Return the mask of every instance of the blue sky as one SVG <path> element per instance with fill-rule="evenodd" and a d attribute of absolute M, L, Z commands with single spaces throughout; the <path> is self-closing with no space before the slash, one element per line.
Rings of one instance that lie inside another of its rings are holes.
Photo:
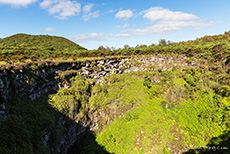
<path fill-rule="evenodd" d="M 21 33 L 36 35 L 53 35 L 65 37 L 88 49 L 96 49 L 101 45 L 106 46 L 120 48 L 127 44 L 133 47 L 143 44 L 150 45 L 157 42 L 161 39 L 170 40 L 176 42 L 181 41 L 192 40 L 205 35 L 215 35 L 224 33 L 226 31 L 230 31 L 230 0 L 195 0 L 191 1 L 173 0 L 99 0 L 95 1 L 91 0 L 0 0 L 0 39 L 14 34 Z"/>

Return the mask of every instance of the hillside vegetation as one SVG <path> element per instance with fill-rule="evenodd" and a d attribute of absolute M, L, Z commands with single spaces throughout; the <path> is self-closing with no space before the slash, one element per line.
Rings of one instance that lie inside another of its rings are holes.
<path fill-rule="evenodd" d="M 1 134 L 0 143 L 0 150 L 4 153 L 47 153 L 49 148 L 55 147 L 54 143 L 60 141 L 62 136 L 66 130 L 65 125 L 58 125 L 58 121 L 56 117 L 63 115 L 69 118 L 72 122 L 87 123 L 94 123 L 96 118 L 97 129 L 92 136 L 85 139 L 80 144 L 76 144 L 70 149 L 69 153 L 80 153 L 84 154 L 97 153 L 115 153 L 119 154 L 126 153 L 154 153 L 158 154 L 183 153 L 219 153 L 230 154 L 230 31 L 224 34 L 215 36 L 206 36 L 196 40 L 177 43 L 167 42 L 162 39 L 158 45 L 144 46 L 114 50 L 103 48 L 96 50 L 70 50 L 71 47 L 67 50 L 57 48 L 53 51 L 49 50 L 42 50 L 33 55 L 32 50 L 27 49 L 18 53 L 19 46 L 17 49 L 8 50 L 1 48 L 1 57 L 4 61 L 8 56 L 8 62 L 14 63 L 18 60 L 22 63 L 22 59 L 16 57 L 24 55 L 28 60 L 32 57 L 41 60 L 58 57 L 59 54 L 62 58 L 74 58 L 89 57 L 145 55 L 147 57 L 148 54 L 173 56 L 182 54 L 186 61 L 191 62 L 195 61 L 197 63 L 190 67 L 181 69 L 179 64 L 172 66 L 171 70 L 158 69 L 154 71 L 147 71 L 132 72 L 121 74 L 114 74 L 104 77 L 103 82 L 97 84 L 96 79 L 87 79 L 81 76 L 76 76 L 71 79 L 71 86 L 68 88 L 61 88 L 56 92 L 48 96 L 44 96 L 34 101 L 26 100 L 21 100 L 15 95 L 8 103 L 7 113 L 11 115 L 4 121 L 0 121 Z M 50 133 L 49 145 L 43 146 L 44 131 Z M 1 47 L 6 39 L 0 40 Z M 26 53 L 31 51 L 31 55 Z M 15 61 L 11 57 L 17 58 Z M 150 65 L 147 67 L 155 67 Z"/>
<path fill-rule="evenodd" d="M 36 60 L 50 58 L 57 58 L 62 56 L 62 54 L 65 58 L 65 54 L 68 53 L 72 54 L 77 53 L 82 50 L 86 50 L 86 49 L 80 46 L 69 40 L 62 37 L 53 36 L 45 35 L 33 35 L 21 34 L 17 34 L 0 40 L 0 47 L 1 61 L 9 61 L 9 63 L 12 59 L 12 62 L 22 61 L 27 59 Z"/>
<path fill-rule="evenodd" d="M 230 32 L 225 32 L 225 34 L 213 36 L 205 36 L 201 38 L 191 41 L 175 43 L 169 41 L 163 40 L 165 39 L 159 41 L 159 44 L 155 45 L 155 44 L 149 46 L 143 45 L 139 46 L 139 45 L 134 48 L 127 45 L 122 49 L 111 50 L 110 48 L 100 47 L 96 50 L 86 50 L 78 45 L 64 38 L 44 35 L 36 36 L 23 34 L 19 34 L 8 37 L 0 40 L 0 61 L 6 63 L 22 63 L 26 61 L 56 60 L 72 60 L 74 61 L 84 57 L 94 57 L 117 56 L 146 55 L 147 54 L 167 54 L 171 55 L 176 54 L 186 54 L 187 56 L 191 56 L 200 58 L 222 60 L 226 61 L 230 53 Z"/>
<path fill-rule="evenodd" d="M 230 129 L 230 92 L 229 86 L 230 80 L 226 80 L 209 71 L 199 70 L 188 70 L 184 71 L 177 70 L 162 72 L 146 72 L 132 73 L 120 75 L 114 75 L 105 78 L 105 82 L 101 85 L 96 84 L 91 91 L 91 96 L 87 103 L 83 101 L 80 111 L 84 116 L 87 111 L 94 113 L 103 113 L 98 117 L 99 121 L 99 129 L 95 133 L 96 143 L 105 148 L 110 153 L 180 153 L 185 152 L 191 149 L 196 149 L 200 147 L 206 147 L 212 145 L 230 148 L 227 134 Z M 77 79 L 73 82 L 73 87 L 69 89 L 62 89 L 50 97 L 50 104 L 61 112 L 67 115 L 71 118 L 74 118 L 71 106 L 75 106 L 79 97 L 76 93 L 77 89 L 81 90 L 83 84 Z M 101 153 L 94 141 L 89 139 L 84 145 L 81 152 L 84 153 Z M 222 86 L 228 87 L 227 90 L 222 90 Z M 230 153 L 225 149 L 220 152 Z M 79 88 L 75 87 L 76 83 L 80 84 Z M 217 83 L 215 78 L 219 78 L 219 83 Z M 225 138 L 219 137 L 224 134 Z M 87 79 L 83 82 L 88 83 Z M 208 151 L 207 147 L 204 151 Z"/>
<path fill-rule="evenodd" d="M 73 50 L 84 49 L 84 48 L 74 43 L 69 40 L 62 37 L 53 36 L 45 35 L 33 35 L 21 34 L 17 34 L 0 40 L 0 43 L 1 49 L 13 50 L 13 49 L 17 50 L 15 52 L 22 50 L 49 50 L 53 51 L 68 50 Z"/>

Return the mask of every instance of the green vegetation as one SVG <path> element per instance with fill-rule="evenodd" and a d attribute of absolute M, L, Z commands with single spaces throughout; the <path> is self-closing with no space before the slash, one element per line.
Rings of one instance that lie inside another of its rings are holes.
<path fill-rule="evenodd" d="M 1 121 L 0 124 L 1 129 L 0 134 L 1 135 L 0 142 L 0 149 L 1 153 L 8 154 L 31 154 L 35 152 L 40 153 L 47 153 L 48 146 L 46 147 L 42 142 L 42 138 L 44 134 L 48 131 L 53 130 L 61 132 L 65 126 L 57 125 L 56 118 L 61 115 L 57 111 L 50 107 L 50 104 L 46 103 L 47 95 L 35 101 L 24 101 L 17 99 L 20 97 L 16 96 L 8 103 L 8 114 L 10 114 L 6 121 Z M 52 137 L 53 141 L 56 141 L 57 138 Z M 55 134 L 60 137 L 61 134 Z"/>
<path fill-rule="evenodd" d="M 201 73 L 204 70 L 190 70 L 182 71 L 175 69 L 174 71 L 156 72 L 132 72 L 128 74 L 114 75 L 105 78 L 105 82 L 101 85 L 95 84 L 95 80 L 82 78 L 77 76 L 72 79 L 72 85 L 69 89 L 62 88 L 55 94 L 50 95 L 49 99 L 45 98 L 34 101 L 17 102 L 21 100 L 13 99 L 8 112 L 11 114 L 7 121 L 1 122 L 1 128 L 2 132 L 0 142 L 1 151 L 5 153 L 33 153 L 33 151 L 46 152 L 47 147 L 42 147 L 42 135 L 47 131 L 52 131 L 52 141 L 58 141 L 64 130 L 64 126 L 60 126 L 55 119 L 60 113 L 67 116 L 73 120 L 77 119 L 87 121 L 89 115 L 98 115 L 98 124 L 99 128 L 95 135 L 95 139 L 89 139 L 81 149 L 80 153 L 94 153 L 103 149 L 97 147 L 104 147 L 109 153 L 157 153 L 184 152 L 199 146 L 205 147 L 209 143 L 210 139 L 217 138 L 214 142 L 218 144 L 227 139 L 218 137 L 230 130 L 230 102 L 228 90 L 229 87 L 224 79 L 230 76 L 225 73 L 217 76 L 209 71 Z M 217 83 L 213 77 L 220 79 Z M 161 82 L 155 82 L 156 77 Z M 226 145 L 230 149 L 228 141 Z M 220 88 L 224 86 L 228 88 Z M 14 105 L 20 103 L 20 105 Z"/>
<path fill-rule="evenodd" d="M 39 50 L 44 51 L 42 50 L 54 51 L 68 50 L 67 51 L 73 50 L 84 49 L 84 48 L 74 43 L 67 39 L 61 37 L 45 35 L 33 35 L 21 34 L 17 34 L 10 37 L 5 38 L 0 40 L 0 43 L 1 49 L 6 49 L 11 50 L 15 49 L 16 52 L 20 50 Z"/>
<path fill-rule="evenodd" d="M 135 48 L 131 48 L 126 45 L 124 49 L 112 50 L 101 47 L 97 50 L 89 51 L 71 43 L 67 40 L 66 44 L 54 39 L 53 43 L 58 45 L 51 45 L 53 49 L 49 48 L 47 42 L 53 37 L 47 36 L 32 36 L 44 40 L 45 44 L 39 43 L 30 43 L 22 45 L 23 41 L 16 41 L 18 37 L 31 39 L 31 36 L 21 34 L 0 40 L 0 60 L 9 63 L 21 62 L 20 57 L 24 55 L 26 59 L 30 59 L 43 60 L 47 59 L 81 57 L 126 56 L 143 54 L 144 55 L 153 54 L 170 55 L 174 54 L 181 55 L 186 55 L 185 61 L 190 62 L 196 61 L 196 64 L 187 69 L 182 70 L 176 67 L 169 71 L 158 71 L 152 72 L 146 71 L 136 72 L 132 72 L 125 74 L 116 74 L 104 77 L 104 82 L 101 84 L 97 84 L 95 79 L 88 79 L 78 76 L 71 78 L 71 88 L 61 88 L 56 93 L 45 96 L 35 101 L 21 100 L 17 96 L 13 97 L 7 104 L 7 114 L 9 115 L 5 121 L 0 121 L 0 151 L 7 154 L 16 153 L 47 153 L 49 149 L 58 146 L 53 143 L 59 143 L 63 134 L 67 131 L 66 128 L 67 124 L 61 125 L 58 119 L 63 116 L 70 124 L 76 122 L 90 124 L 95 116 L 98 127 L 97 131 L 91 136 L 77 149 L 77 153 L 162 153 L 166 154 L 173 153 L 208 153 L 212 151 L 208 146 L 224 148 L 216 151 L 229 154 L 230 151 L 230 56 L 230 31 L 224 34 L 215 36 L 206 36 L 194 41 L 175 43 L 160 40 L 159 45 L 143 46 L 139 46 Z M 29 70 L 31 70 L 33 76 L 36 76 L 36 71 L 40 66 L 38 63 L 30 66 Z M 44 135 L 50 131 L 50 137 L 49 144 L 43 145 Z M 64 79 L 66 75 L 72 74 L 71 69 L 66 72 L 60 72 L 60 78 Z M 138 61 L 133 65 L 139 65 Z"/>
<path fill-rule="evenodd" d="M 205 36 L 196 40 L 192 41 L 183 42 L 175 43 L 161 39 L 158 45 L 154 45 L 147 46 L 145 45 L 137 46 L 133 48 L 125 46 L 123 49 L 116 49 L 105 48 L 101 46 L 96 50 L 87 50 L 72 42 L 66 39 L 60 37 L 50 36 L 42 35 L 44 36 L 36 36 L 23 34 L 19 34 L 8 37 L 0 40 L 0 62 L 4 64 L 7 63 L 20 63 L 43 60 L 70 60 L 74 61 L 78 60 L 83 57 L 94 57 L 117 56 L 146 55 L 149 54 L 164 54 L 168 55 L 179 54 L 185 54 L 190 57 L 202 58 L 216 61 L 221 60 L 224 64 L 225 62 L 229 63 L 228 56 L 230 53 L 230 47 L 229 43 L 230 39 L 230 32 L 226 32 L 222 35 L 210 36 Z"/>
<path fill-rule="evenodd" d="M 27 60 L 33 60 L 31 61 L 50 59 L 56 59 L 60 57 L 62 57 L 65 59 L 69 57 L 69 55 L 75 55 L 75 54 L 87 51 L 86 49 L 74 43 L 67 39 L 61 37 L 44 35 L 33 35 L 21 34 L 17 34 L 0 40 L 0 61 L 5 61 L 9 63 L 25 62 Z"/>
<path fill-rule="evenodd" d="M 89 140 L 86 144 L 87 146 L 83 147 L 81 152 L 93 153 L 98 144 L 106 149 L 110 153 L 165 153 L 184 152 L 197 147 L 206 147 L 211 138 L 218 138 L 219 143 L 225 140 L 218 137 L 230 130 L 229 124 L 230 108 L 230 100 L 228 93 L 219 91 L 215 91 L 218 87 L 222 87 L 225 82 L 221 78 L 218 84 L 212 76 L 217 76 L 209 71 L 201 73 L 203 70 L 189 70 L 183 71 L 176 70 L 157 73 L 159 72 L 142 72 L 117 75 L 113 75 L 105 78 L 105 83 L 101 85 L 96 84 L 91 90 L 91 94 L 87 94 L 86 90 L 90 81 L 84 80 L 74 79 L 73 88 L 59 90 L 58 94 L 52 95 L 50 104 L 56 108 L 61 112 L 73 119 L 73 106 L 72 100 L 80 100 L 81 98 L 76 99 L 81 91 L 84 96 L 90 96 L 89 101 L 83 103 L 80 108 L 81 115 L 85 115 L 86 111 L 90 111 L 91 114 L 102 113 L 99 117 L 99 130 L 95 132 L 96 140 Z M 156 77 L 160 79 L 160 82 L 155 82 Z M 224 73 L 220 75 L 230 76 Z M 65 101 L 67 97 L 69 101 Z M 230 152 L 225 150 L 226 153 Z"/>

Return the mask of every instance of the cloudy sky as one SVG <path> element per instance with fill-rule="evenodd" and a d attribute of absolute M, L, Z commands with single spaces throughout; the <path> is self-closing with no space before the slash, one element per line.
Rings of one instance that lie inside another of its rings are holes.
<path fill-rule="evenodd" d="M 93 0 L 10 0 L 0 0 L 0 39 L 18 33 L 24 33 L 36 35 L 53 35 L 65 37 L 88 49 L 97 49 L 100 45 L 119 48 L 127 44 L 134 47 L 143 44 L 149 45 L 154 43 L 158 43 L 158 40 L 163 39 L 170 40 L 176 42 L 181 41 L 192 40 L 205 35 L 215 35 L 224 33 L 226 31 L 230 31 L 230 0 L 195 0 L 191 1 L 173 0 Z"/>

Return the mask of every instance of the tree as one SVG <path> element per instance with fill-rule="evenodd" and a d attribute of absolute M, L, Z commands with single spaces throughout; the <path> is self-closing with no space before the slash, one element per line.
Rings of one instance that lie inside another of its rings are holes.
<path fill-rule="evenodd" d="M 167 41 L 164 39 L 160 39 L 159 41 L 159 45 L 163 45 L 163 46 L 167 45 Z"/>
<path fill-rule="evenodd" d="M 105 47 L 101 46 L 99 46 L 97 50 L 100 51 L 105 51 L 107 49 Z"/>
<path fill-rule="evenodd" d="M 125 46 L 124 44 L 124 49 L 129 49 L 130 47 L 130 46 L 126 44 Z"/>
<path fill-rule="evenodd" d="M 111 48 L 112 51 L 116 50 L 116 49 L 113 45 Z"/>

